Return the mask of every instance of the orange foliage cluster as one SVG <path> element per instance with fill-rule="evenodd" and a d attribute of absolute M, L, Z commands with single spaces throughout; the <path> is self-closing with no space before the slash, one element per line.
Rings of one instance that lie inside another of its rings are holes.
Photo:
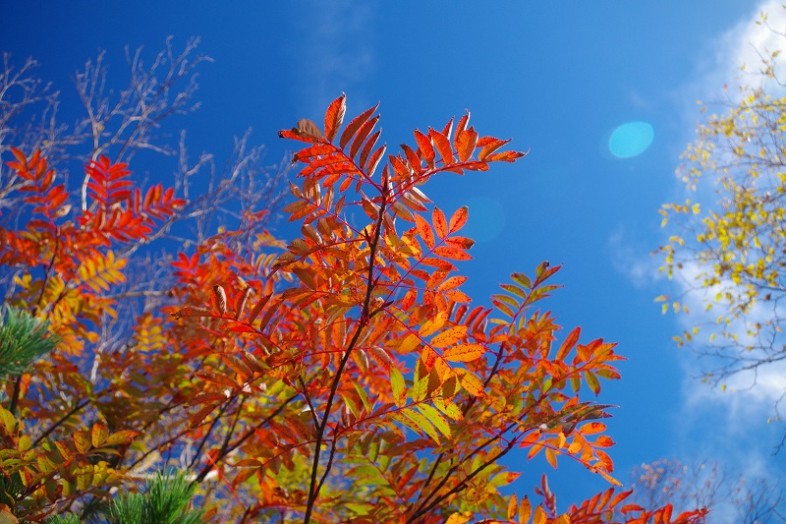
<path fill-rule="evenodd" d="M 72 222 L 61 219 L 68 197 L 38 153 L 27 158 L 18 150 L 9 166 L 30 182 L 25 188 L 33 216 L 21 231 L 0 229 L 0 263 L 18 272 L 12 303 L 50 320 L 52 331 L 63 337 L 62 348 L 6 392 L 20 399 L 0 427 L 4 447 L 21 445 L 27 419 L 36 441 L 28 439 L 15 463 L 0 454 L 3 474 L 23 473 L 28 501 L 18 500 L 18 511 L 38 517 L 86 496 L 108 497 L 108 487 L 135 477 L 145 464 L 188 468 L 214 518 L 248 521 L 272 520 L 458 523 L 486 517 L 485 522 L 698 522 L 702 511 L 672 517 L 670 507 L 650 510 L 624 503 L 630 492 L 607 491 L 560 512 L 544 477 L 537 504 L 499 492 L 518 477 L 499 462 L 514 448 L 523 448 L 530 459 L 541 452 L 554 468 L 560 455 L 576 461 L 615 484 L 612 461 L 606 450 L 614 444 L 601 421 L 608 407 L 586 398 L 600 393 L 602 379 L 617 379 L 615 345 L 599 340 L 581 342 L 578 327 L 560 341 L 553 315 L 535 307 L 557 287 L 549 282 L 559 268 L 540 264 L 532 277 L 516 273 L 491 300 L 492 307 L 472 305 L 457 264 L 469 259 L 473 240 L 460 234 L 469 216 L 466 206 L 448 213 L 432 204 L 420 187 L 437 174 L 487 170 L 492 162 L 514 162 L 524 154 L 504 149 L 508 141 L 481 135 L 470 125 L 468 114 L 438 130 L 414 131 L 414 144 L 386 157 L 373 107 L 344 125 L 345 96 L 329 104 L 322 129 L 308 120 L 279 135 L 305 143 L 293 160 L 304 164 L 285 213 L 301 224 L 301 236 L 285 244 L 265 233 L 255 237 L 252 256 L 243 255 L 234 242 L 240 231 L 222 231 L 172 260 L 171 304 L 140 314 L 123 348 L 100 356 L 101 381 L 88 381 L 77 364 L 95 349 L 103 319 L 114 311 L 112 292 L 122 282 L 125 260 L 114 253 L 118 244 L 140 242 L 185 203 L 158 185 L 143 193 L 130 182 L 126 168 L 102 158 L 88 166 L 90 203 Z M 112 473 L 86 484 L 64 473 L 71 460 Z M 92 423 L 92 440 L 68 436 L 71 430 L 83 432 Z M 55 464 L 49 474 L 35 460 L 41 456 Z"/>

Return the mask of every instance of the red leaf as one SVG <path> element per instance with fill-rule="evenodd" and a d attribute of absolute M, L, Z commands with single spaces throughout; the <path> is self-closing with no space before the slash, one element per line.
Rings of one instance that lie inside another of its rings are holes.
<path fill-rule="evenodd" d="M 328 141 L 332 142 L 345 117 L 346 107 L 346 95 L 342 93 L 339 97 L 334 100 L 329 106 L 326 112 L 324 125 L 325 131 L 325 136 Z"/>
<path fill-rule="evenodd" d="M 443 135 L 432 129 L 429 129 L 429 137 L 439 153 L 442 159 L 443 165 L 447 166 L 453 164 L 455 160 L 453 154 L 453 152 L 449 140 Z"/>
<path fill-rule="evenodd" d="M 420 154 L 424 159 L 429 167 L 433 167 L 434 164 L 435 152 L 431 142 L 430 138 L 419 131 L 415 129 L 414 133 L 415 139 L 417 143 Z"/>
<path fill-rule="evenodd" d="M 520 158 L 526 155 L 522 152 L 510 151 L 495 153 L 487 156 L 485 159 L 487 162 L 495 161 L 513 162 Z"/>
<path fill-rule="evenodd" d="M 420 170 L 422 166 L 422 163 L 416 152 L 411 148 L 405 144 L 401 144 L 401 147 L 405 154 L 405 156 L 412 170 Z"/>
<path fill-rule="evenodd" d="M 416 226 L 419 234 L 425 243 L 428 248 L 431 249 L 434 247 L 435 243 L 434 235 L 429 225 L 426 220 L 422 218 L 419 214 L 415 214 L 414 217 Z"/>
<path fill-rule="evenodd" d="M 562 344 L 559 349 L 556 356 L 556 360 L 560 361 L 564 359 L 567 354 L 572 350 L 579 338 L 581 330 L 580 327 L 575 327 L 571 332 Z"/>
<path fill-rule="evenodd" d="M 454 118 L 451 118 L 444 127 L 442 131 L 442 135 L 449 139 L 452 132 Z"/>
<path fill-rule="evenodd" d="M 357 132 L 349 151 L 350 157 L 354 158 L 359 150 L 363 142 L 375 126 L 379 119 L 379 116 L 375 116 L 364 123 Z"/>
<path fill-rule="evenodd" d="M 437 236 L 441 239 L 445 238 L 449 233 L 448 226 L 445 215 L 440 209 L 435 207 L 432 213 L 432 222 L 434 226 Z"/>
<path fill-rule="evenodd" d="M 376 169 L 386 150 L 386 146 L 384 145 L 375 150 L 365 167 L 366 172 L 369 177 L 373 175 Z"/>
<path fill-rule="evenodd" d="M 456 127 L 456 135 L 455 139 L 457 140 L 459 135 L 465 130 L 470 118 L 470 113 L 467 111 L 460 119 Z M 458 146 L 454 143 L 454 147 L 458 150 Z"/>
<path fill-rule="evenodd" d="M 478 157 L 480 161 L 485 161 L 487 156 L 491 154 L 498 149 L 506 144 L 510 142 L 510 140 L 505 140 L 499 139 L 492 137 L 487 136 L 479 138 L 477 142 L 477 146 L 482 148 L 480 153 Z"/>
<path fill-rule="evenodd" d="M 366 121 L 377 108 L 379 105 L 375 105 L 354 118 L 345 128 L 340 137 L 340 148 L 344 149 L 349 142 L 353 137 L 357 131 Z"/>
<path fill-rule="evenodd" d="M 371 135 L 365 143 L 362 149 L 358 160 L 358 164 L 365 169 L 369 155 L 373 149 L 380 135 L 380 131 L 378 130 Z M 370 174 L 369 170 L 367 168 L 366 171 Z"/>
<path fill-rule="evenodd" d="M 466 162 L 471 156 L 477 144 L 478 134 L 472 127 L 467 130 L 458 131 L 455 141 L 455 147 L 458 153 L 459 161 Z"/>
<path fill-rule="evenodd" d="M 462 249 L 445 246 L 439 246 L 434 249 L 434 252 L 436 255 L 455 260 L 472 260 L 472 257 Z"/>
<path fill-rule="evenodd" d="M 468 206 L 463 206 L 454 212 L 450 219 L 449 226 L 449 232 L 453 233 L 461 229 L 465 224 L 468 218 Z"/>

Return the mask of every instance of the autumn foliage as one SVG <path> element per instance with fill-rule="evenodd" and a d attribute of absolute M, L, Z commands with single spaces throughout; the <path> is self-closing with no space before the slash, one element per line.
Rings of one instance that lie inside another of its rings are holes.
<path fill-rule="evenodd" d="M 530 276 L 514 273 L 486 307 L 464 293 L 460 263 L 469 259 L 473 240 L 461 234 L 469 209 L 442 210 L 421 189 L 433 176 L 487 170 L 494 162 L 515 162 L 524 154 L 507 149 L 508 141 L 478 134 L 466 115 L 439 128 L 414 132 L 414 142 L 391 155 L 382 143 L 374 106 L 344 124 L 345 96 L 330 103 L 322 127 L 306 120 L 279 135 L 303 143 L 292 159 L 301 166 L 285 214 L 300 225 L 301 235 L 285 244 L 268 233 L 255 233 L 251 249 L 239 249 L 242 229 L 225 229 L 171 258 L 172 286 L 166 303 L 140 312 L 127 332 L 107 333 L 103 327 L 116 310 L 133 246 L 143 246 L 187 201 L 161 185 L 139 189 L 126 166 L 101 156 L 86 167 L 88 196 L 80 210 L 69 210 L 72 198 L 41 154 L 16 150 L 7 165 L 25 182 L 19 189 L 28 212 L 21 227 L 0 226 L 0 264 L 15 277 L 5 302 L 49 322 L 50 332 L 61 340 L 59 348 L 4 385 L 0 415 L 0 510 L 34 521 L 62 511 L 80 511 L 108 500 L 113 485 L 129 489 L 152 472 L 171 466 L 187 471 L 210 518 L 221 522 L 516 522 L 521 523 L 698 522 L 702 511 L 672 516 L 670 506 L 648 510 L 626 502 L 629 492 L 610 489 L 578 505 L 559 509 L 544 475 L 533 498 L 503 494 L 519 476 L 500 461 L 515 448 L 530 458 L 541 455 L 555 468 L 562 459 L 576 461 L 616 486 L 605 423 L 609 407 L 595 402 L 603 380 L 619 378 L 614 344 L 600 340 L 582 341 L 579 327 L 564 333 L 541 303 L 557 286 L 551 282 L 559 267 L 541 263 Z M 100 342 L 108 337 L 123 339 L 106 352 Z"/>

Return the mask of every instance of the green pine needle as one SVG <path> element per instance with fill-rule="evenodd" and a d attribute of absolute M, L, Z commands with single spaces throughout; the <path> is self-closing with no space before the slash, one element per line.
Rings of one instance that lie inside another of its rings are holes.
<path fill-rule="evenodd" d="M 191 498 L 193 494 L 194 486 L 187 481 L 181 472 L 172 472 L 164 474 L 158 473 L 154 479 L 148 483 L 145 494 L 135 493 L 126 494 L 114 500 L 109 511 L 109 523 L 114 524 L 139 524 L 148 523 L 171 524 L 197 524 L 201 522 L 202 516 L 202 511 L 189 508 Z"/>
<path fill-rule="evenodd" d="M 79 518 L 76 514 L 70 513 L 54 516 L 46 520 L 46 524 L 80 524 Z"/>
<path fill-rule="evenodd" d="M 43 355 L 53 350 L 58 342 L 58 338 L 48 333 L 48 323 L 38 320 L 25 311 L 5 305 L 0 312 L 0 380 L 9 376 L 21 374 L 30 364 Z"/>

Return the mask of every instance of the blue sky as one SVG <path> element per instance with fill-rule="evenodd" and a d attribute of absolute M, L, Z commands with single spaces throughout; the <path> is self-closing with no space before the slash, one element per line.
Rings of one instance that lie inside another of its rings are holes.
<path fill-rule="evenodd" d="M 411 129 L 443 125 L 450 117 L 471 109 L 474 125 L 484 134 L 512 138 L 515 148 L 531 151 L 529 157 L 511 166 L 496 167 L 489 173 L 437 180 L 426 188 L 430 197 L 448 211 L 468 202 L 471 217 L 466 232 L 479 241 L 463 271 L 471 277 L 466 291 L 481 300 L 513 271 L 531 272 L 541 259 L 565 266 L 558 276 L 564 286 L 547 305 L 566 329 L 580 324 L 587 339 L 600 337 L 619 342 L 619 351 L 630 359 L 622 365 L 623 381 L 606 385 L 599 401 L 621 405 L 610 423 L 618 478 L 626 482 L 631 467 L 660 458 L 722 458 L 735 468 L 776 476 L 784 469 L 784 455 L 771 456 L 772 447 L 780 441 L 783 425 L 766 425 L 771 395 L 715 392 L 690 377 L 696 368 L 688 353 L 676 349 L 670 338 L 681 329 L 678 318 L 662 315 L 653 297 L 676 289 L 657 275 L 658 261 L 649 255 L 664 240 L 657 209 L 681 193 L 673 171 L 698 119 L 695 99 L 718 100 L 724 82 L 734 83 L 734 71 L 757 40 L 751 21 L 762 7 L 743 0 L 540 2 L 295 1 L 286 3 L 259 2 L 149 1 L 97 5 L 93 2 L 4 1 L 0 47 L 20 63 L 29 55 L 39 60 L 38 74 L 63 91 L 62 116 L 77 115 L 79 103 L 71 88 L 73 73 L 100 49 L 106 49 L 111 74 L 125 75 L 123 48 L 143 46 L 151 57 L 171 34 L 178 48 L 191 36 L 202 37 L 201 51 L 215 60 L 200 68 L 200 110 L 176 123 L 188 129 L 190 151 L 214 150 L 221 161 L 231 150 L 233 137 L 253 127 L 252 141 L 267 144 L 270 163 L 277 162 L 292 145 L 280 142 L 275 133 L 304 116 L 319 121 L 328 102 L 346 91 L 350 116 L 380 101 L 383 130 L 389 145 L 411 140 Z M 605 488 L 605 482 L 564 462 L 553 483 L 563 504 Z M 536 484 L 542 465 L 522 463 L 525 488 Z"/>

